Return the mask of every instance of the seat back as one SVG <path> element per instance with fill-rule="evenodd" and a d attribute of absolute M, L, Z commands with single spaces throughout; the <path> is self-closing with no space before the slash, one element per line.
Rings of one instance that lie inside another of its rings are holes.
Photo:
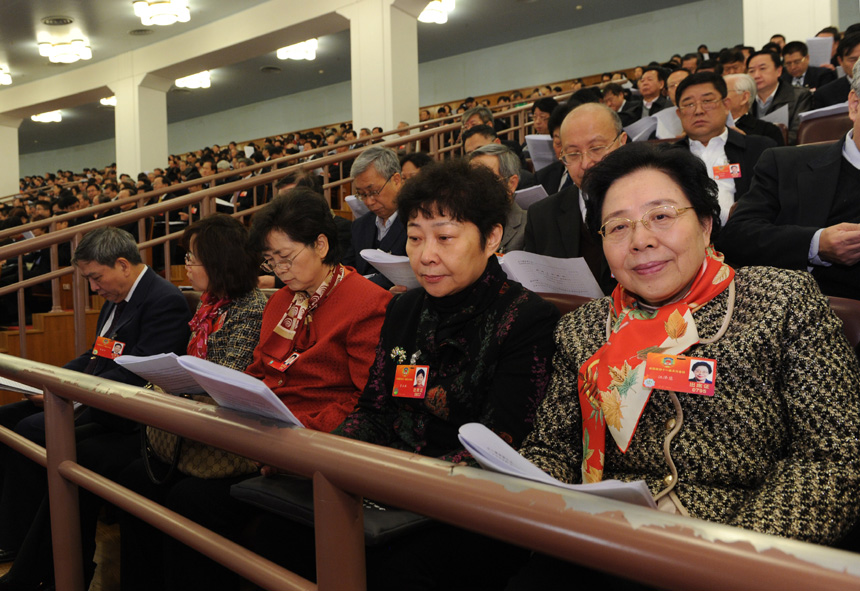
<path fill-rule="evenodd" d="M 834 297 L 829 297 L 830 305 L 834 312 L 842 321 L 844 326 L 843 329 L 850 345 L 857 351 L 860 344 L 860 301 L 848 298 Z"/>
<path fill-rule="evenodd" d="M 798 145 L 839 140 L 852 128 L 853 124 L 847 114 L 837 114 L 804 121 L 800 123 L 798 130 L 797 141 Z"/>
<path fill-rule="evenodd" d="M 556 306 L 562 315 L 567 314 L 593 299 L 587 297 L 569 294 L 547 293 L 538 293 L 543 299 Z"/>

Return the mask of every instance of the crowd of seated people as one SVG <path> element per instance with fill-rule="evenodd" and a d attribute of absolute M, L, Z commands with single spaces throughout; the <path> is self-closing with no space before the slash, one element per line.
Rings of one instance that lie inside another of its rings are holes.
<path fill-rule="evenodd" d="M 338 172 L 369 211 L 350 223 L 336 215 L 321 194 L 320 171 L 312 168 L 283 179 L 252 220 L 249 238 L 240 224 L 188 216 L 186 269 L 193 284 L 207 295 L 189 324 L 171 289 L 159 283 L 152 291 L 171 304 L 172 339 L 135 330 L 150 318 L 137 282 L 152 281 L 127 232 L 111 229 L 89 233 L 70 259 L 95 290 L 105 297 L 98 333 L 138 351 L 187 351 L 203 357 L 219 343 L 245 355 L 224 363 L 264 381 L 308 428 L 458 463 L 476 464 L 455 437 L 460 424 L 481 421 L 550 475 L 567 482 L 596 482 L 606 478 L 645 481 L 661 510 L 774 535 L 860 550 L 850 532 L 860 517 L 860 366 L 825 295 L 860 299 L 860 212 L 852 199 L 860 183 L 860 25 L 845 32 L 822 30 L 834 42 L 833 63 L 809 65 L 807 45 L 776 36 L 762 49 L 740 46 L 712 53 L 705 47 L 624 73 L 606 73 L 600 89 L 577 87 L 565 102 L 551 98 L 562 88 L 536 88 L 530 97 L 535 132 L 549 136 L 556 161 L 533 174 L 522 146 L 498 137 L 510 123 L 473 99 L 437 115 L 461 114 L 461 129 L 448 140 L 463 143 L 463 155 L 437 162 L 421 151 L 370 146 Z M 269 465 L 215 478 L 170 469 L 170 458 L 144 456 L 130 446 L 133 425 L 90 411 L 79 425 L 83 462 L 313 580 L 313 529 L 231 498 L 230 486 L 254 477 L 292 482 Z M 548 589 L 570 579 L 624 586 L 603 574 L 438 523 L 367 551 L 369 589 Z M 367 144 L 370 130 L 345 127 L 322 134 L 290 134 L 268 140 L 248 155 L 233 143 L 204 149 L 133 180 L 108 168 L 76 186 L 72 174 L 31 181 L 45 194 L 19 203 L 6 217 L 47 216 L 199 178 L 260 163 L 327 145 L 330 154 Z M 130 517 L 123 517 L 123 588 L 236 589 L 239 581 L 213 562 Z M 0 589 L 35 589 L 51 580 L 50 564 L 31 565 L 27 540 L 49 540 L 39 471 L 10 453 L 1 457 L 0 558 L 20 560 Z M 556 258 L 583 258 L 606 295 L 559 319 L 556 309 L 503 273 L 497 257 L 519 249 Z M 242 236 L 255 285 L 279 288 L 238 343 L 218 341 L 229 334 L 219 316 L 234 298 L 213 280 L 227 256 L 208 246 L 210 225 Z M 820 92 L 847 102 L 853 129 L 836 143 L 794 147 L 799 113 L 812 108 Z M 650 360 L 642 351 L 694 357 L 707 367 L 709 395 L 696 394 L 692 369 L 685 390 L 642 385 Z M 684 133 L 669 143 L 631 142 L 624 126 L 670 108 Z M 420 287 L 396 286 L 360 255 L 368 247 L 407 257 Z M 45 426 L 35 398 L 0 410 L 0 423 L 43 443 Z M 94 352 L 67 364 L 72 369 L 140 386 L 140 379 L 119 369 L 109 356 Z M 549 194 L 524 211 L 514 200 L 524 178 Z M 760 118 L 783 105 L 788 111 L 787 134 Z M 82 526 L 90 544 L 96 504 L 89 498 Z M 403 395 L 401 374 L 413 377 L 411 395 Z M 498 98 L 501 105 L 525 100 L 513 94 Z M 418 120 L 431 126 L 433 111 L 424 109 Z M 235 202 L 250 208 L 252 196 L 238 194 Z M 158 483 L 151 466 L 171 476 Z M 91 545 L 84 566 L 91 573 Z M 13 493 L 11 483 L 29 483 Z"/>

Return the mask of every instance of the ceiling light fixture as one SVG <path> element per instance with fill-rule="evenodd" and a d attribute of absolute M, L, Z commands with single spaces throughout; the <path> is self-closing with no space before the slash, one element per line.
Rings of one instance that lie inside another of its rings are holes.
<path fill-rule="evenodd" d="M 187 88 L 191 89 L 204 88 L 209 88 L 211 84 L 210 81 L 210 72 L 207 70 L 186 77 L 175 80 L 175 85 L 179 88 Z"/>
<path fill-rule="evenodd" d="M 67 42 L 54 43 L 43 41 L 38 44 L 40 56 L 48 57 L 50 62 L 55 63 L 69 64 L 82 60 L 88 60 L 92 58 L 92 50 L 83 39 L 74 39 Z"/>
<path fill-rule="evenodd" d="M 318 40 L 314 38 L 309 40 L 289 46 L 278 49 L 276 54 L 278 59 L 285 60 L 289 59 L 296 60 L 314 60 L 318 46 Z"/>
<path fill-rule="evenodd" d="M 418 21 L 428 23 L 443 24 L 447 22 L 448 14 L 454 10 L 455 6 L 455 0 L 432 0 L 425 8 L 418 17 Z"/>
<path fill-rule="evenodd" d="M 31 116 L 31 119 L 35 122 L 47 123 L 54 122 L 62 122 L 62 115 L 60 110 L 53 111 L 42 113 Z"/>
<path fill-rule="evenodd" d="M 12 79 L 8 69 L 4 67 L 0 67 L 0 85 L 12 85 Z"/>
<path fill-rule="evenodd" d="M 100 99 L 100 103 L 102 106 L 111 107 L 116 107 L 117 103 L 117 101 L 116 96 L 110 96 L 112 97 L 108 97 Z"/>
<path fill-rule="evenodd" d="M 186 0 L 166 0 L 154 1 L 138 0 L 133 2 L 134 14 L 140 18 L 143 25 L 148 26 L 155 25 L 166 26 L 174 24 L 177 22 L 189 22 L 190 18 L 190 12 L 187 6 Z"/>

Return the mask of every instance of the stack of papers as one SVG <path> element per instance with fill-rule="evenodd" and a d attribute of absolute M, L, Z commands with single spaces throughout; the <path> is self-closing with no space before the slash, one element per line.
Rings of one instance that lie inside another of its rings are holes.
<path fill-rule="evenodd" d="M 407 256 L 393 255 L 377 249 L 364 249 L 360 251 L 361 257 L 375 268 L 395 285 L 406 286 L 409 290 L 420 286 L 412 270 Z"/>
<path fill-rule="evenodd" d="M 552 139 L 550 135 L 544 134 L 530 134 L 525 137 L 531 161 L 535 171 L 542 169 L 556 160 L 555 153 L 552 146 Z"/>
<path fill-rule="evenodd" d="M 656 509 L 656 504 L 645 482 L 639 481 L 628 483 L 615 480 L 605 480 L 597 483 L 574 485 L 565 483 L 554 478 L 537 467 L 518 453 L 503 440 L 481 423 L 469 423 L 460 427 L 458 436 L 461 443 L 484 469 L 550 485 Z"/>
<path fill-rule="evenodd" d="M 20 393 L 26 395 L 42 395 L 44 392 L 40 389 L 0 376 L 0 390 L 3 390 Z"/>
<path fill-rule="evenodd" d="M 345 197 L 345 201 L 351 210 L 355 219 L 357 219 L 363 215 L 369 212 L 369 210 L 363 202 L 353 195 L 348 195 L 350 196 Z"/>
<path fill-rule="evenodd" d="M 542 185 L 539 184 L 534 186 L 515 191 L 514 197 L 515 201 L 522 209 L 527 210 L 529 206 L 549 196 Z"/>
<path fill-rule="evenodd" d="M 220 406 L 264 416 L 296 426 L 303 426 L 282 401 L 261 381 L 241 372 L 205 360 L 190 356 L 177 356 L 172 353 L 144 357 L 125 355 L 115 358 L 116 363 L 170 393 L 179 394 L 205 393 L 212 397 Z"/>
<path fill-rule="evenodd" d="M 604 295 L 597 281 L 583 258 L 564 259 L 539 255 L 522 251 L 511 251 L 503 256 L 500 263 L 509 278 L 518 282 L 533 292 L 544 293 L 570 294 L 593 298 L 600 298 Z"/>

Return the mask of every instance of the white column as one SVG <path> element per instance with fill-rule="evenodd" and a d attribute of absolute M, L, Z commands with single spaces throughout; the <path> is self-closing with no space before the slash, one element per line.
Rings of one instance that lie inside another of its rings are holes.
<path fill-rule="evenodd" d="M 804 41 L 825 27 L 838 24 L 838 0 L 743 0 L 743 13 L 744 43 L 759 49 L 770 40 L 773 34 L 783 34 L 787 41 L 799 40 Z"/>
<path fill-rule="evenodd" d="M 402 120 L 416 125 L 419 106 L 418 80 L 417 19 L 394 4 L 395 0 L 361 0 L 337 12 L 350 20 L 352 109 L 354 128 L 381 126 L 387 130 L 392 129 Z"/>
<path fill-rule="evenodd" d="M 174 82 L 151 74 L 146 74 L 118 80 L 109 84 L 117 99 L 115 115 L 116 161 L 118 174 L 126 173 L 134 177 L 140 172 L 151 170 L 156 167 L 166 167 L 168 154 L 166 93 Z"/>
<path fill-rule="evenodd" d="M 0 168 L 0 195 L 9 195 L 19 192 L 19 178 L 20 174 L 18 129 L 24 119 L 0 115 L 0 161 L 4 162 L 4 166 Z"/>

